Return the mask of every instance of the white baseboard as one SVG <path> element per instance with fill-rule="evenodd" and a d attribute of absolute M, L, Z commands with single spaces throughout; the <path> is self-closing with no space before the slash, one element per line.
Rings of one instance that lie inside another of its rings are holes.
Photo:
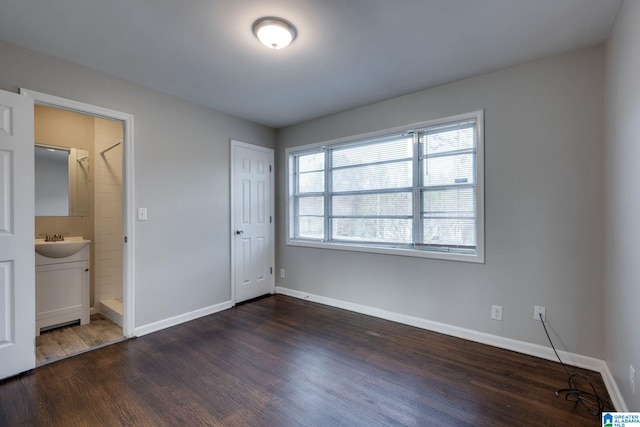
<path fill-rule="evenodd" d="M 134 328 L 134 333 L 133 335 L 138 337 L 164 329 L 205 316 L 219 312 L 233 307 L 232 301 L 228 301 L 221 303 L 207 307 L 189 312 L 176 316 Z"/>
<path fill-rule="evenodd" d="M 557 359 L 552 349 L 548 347 L 485 333 L 416 317 L 401 314 L 363 305 L 330 298 L 287 288 L 276 286 L 275 291 L 277 293 L 371 316 L 436 332 L 529 355 L 556 362 Z M 627 408 L 614 379 L 605 361 L 590 357 L 562 351 L 557 351 L 561 358 L 567 364 L 601 373 L 615 409 L 626 413 Z"/>
<path fill-rule="evenodd" d="M 600 372 L 603 378 L 604 383 L 611 398 L 612 403 L 618 412 L 630 412 L 627 405 L 623 398 L 619 388 L 607 364 L 603 360 L 603 370 Z"/>

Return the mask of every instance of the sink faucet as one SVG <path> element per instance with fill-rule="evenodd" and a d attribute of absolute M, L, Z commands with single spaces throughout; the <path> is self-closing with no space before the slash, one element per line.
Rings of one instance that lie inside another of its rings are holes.
<path fill-rule="evenodd" d="M 64 238 L 62 234 L 55 234 L 52 236 L 47 234 L 46 236 L 45 234 L 45 242 L 51 242 L 64 241 Z"/>

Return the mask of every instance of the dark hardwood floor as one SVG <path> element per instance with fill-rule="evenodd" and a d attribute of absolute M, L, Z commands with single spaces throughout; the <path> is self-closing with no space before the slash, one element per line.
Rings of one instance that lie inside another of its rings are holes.
<path fill-rule="evenodd" d="M 155 333 L 42 366 L 29 373 L 0 383 L 0 424 L 14 426 L 307 426 L 444 425 L 495 426 L 550 425 L 601 426 L 600 418 L 554 394 L 566 384 L 566 376 L 560 364 L 284 296 L 273 296 Z M 571 368 L 592 378 L 602 396 L 609 399 L 598 373 Z"/>

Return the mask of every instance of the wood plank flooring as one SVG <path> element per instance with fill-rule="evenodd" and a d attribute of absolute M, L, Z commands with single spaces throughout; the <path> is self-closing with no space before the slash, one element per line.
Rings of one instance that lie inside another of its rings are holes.
<path fill-rule="evenodd" d="M 101 314 L 91 315 L 90 323 L 85 325 L 78 324 L 57 328 L 42 332 L 41 335 L 36 337 L 36 362 L 38 366 L 104 346 L 124 339 L 122 328 Z"/>
<path fill-rule="evenodd" d="M 600 426 L 600 419 L 554 393 L 566 385 L 566 376 L 560 364 L 399 324 L 283 296 L 271 296 L 168 329 L 52 363 L 0 384 L 0 424 L 15 426 L 313 426 L 442 425 L 469 426 L 524 426 L 529 425 Z M 599 374 L 572 368 L 591 377 L 602 396 L 609 399 Z"/>

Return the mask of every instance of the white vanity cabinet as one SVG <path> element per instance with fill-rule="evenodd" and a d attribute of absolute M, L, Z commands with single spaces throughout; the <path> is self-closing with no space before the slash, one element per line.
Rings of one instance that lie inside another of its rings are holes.
<path fill-rule="evenodd" d="M 42 328 L 71 322 L 79 320 L 82 325 L 90 322 L 90 309 L 89 305 L 90 283 L 89 267 L 90 248 L 87 244 L 83 249 L 72 255 L 60 258 L 49 258 L 36 252 L 36 335 L 39 335 Z"/>

